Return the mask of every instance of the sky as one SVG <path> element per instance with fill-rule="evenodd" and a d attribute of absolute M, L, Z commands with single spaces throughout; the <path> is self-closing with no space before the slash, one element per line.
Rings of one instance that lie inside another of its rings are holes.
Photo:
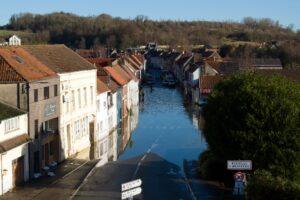
<path fill-rule="evenodd" d="M 138 15 L 143 15 L 149 18 L 158 20 L 163 19 L 186 20 L 226 21 L 229 20 L 237 22 L 241 21 L 245 17 L 250 16 L 256 18 L 270 18 L 276 21 L 278 20 L 282 25 L 287 26 L 293 24 L 295 29 L 300 29 L 300 0 L 1 0 L 0 15 L 0 25 L 7 24 L 12 14 L 15 14 L 28 12 L 36 14 L 43 14 L 58 11 L 70 12 L 76 14 L 84 16 L 91 16 L 106 13 L 115 17 L 130 18 L 134 18 Z"/>

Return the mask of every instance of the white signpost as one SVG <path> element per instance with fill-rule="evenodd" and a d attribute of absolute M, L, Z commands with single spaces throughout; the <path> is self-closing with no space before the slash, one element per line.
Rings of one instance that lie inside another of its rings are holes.
<path fill-rule="evenodd" d="M 121 196 L 122 200 L 125 199 L 131 198 L 136 195 L 141 194 L 142 190 L 140 186 L 142 185 L 142 183 L 141 179 L 138 179 L 136 180 L 122 184 L 121 186 L 122 194 Z"/>
<path fill-rule="evenodd" d="M 140 194 L 142 191 L 141 187 L 137 187 L 139 188 L 135 188 L 124 192 L 122 192 L 122 200 L 131 198 L 136 195 Z"/>
<path fill-rule="evenodd" d="M 252 161 L 250 160 L 228 160 L 227 163 L 227 169 L 229 170 L 244 171 L 248 170 L 252 170 Z M 233 195 L 244 195 L 244 190 L 246 183 L 246 177 L 245 173 L 242 172 L 238 172 L 234 174 L 235 184 L 233 191 Z"/>
<path fill-rule="evenodd" d="M 227 169 L 230 170 L 252 170 L 252 161 L 250 160 L 228 160 L 227 163 Z"/>

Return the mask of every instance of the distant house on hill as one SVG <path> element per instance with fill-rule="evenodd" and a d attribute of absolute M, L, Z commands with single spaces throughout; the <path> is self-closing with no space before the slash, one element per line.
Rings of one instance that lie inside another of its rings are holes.
<path fill-rule="evenodd" d="M 12 37 L 7 38 L 4 42 L 0 44 L 0 46 L 20 46 L 21 44 L 21 40 L 18 36 L 14 35 L 10 36 Z"/>

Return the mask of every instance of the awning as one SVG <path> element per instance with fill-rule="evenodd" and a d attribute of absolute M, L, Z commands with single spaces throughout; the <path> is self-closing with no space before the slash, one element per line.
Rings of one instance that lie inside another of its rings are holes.
<path fill-rule="evenodd" d="M 0 153 L 3 153 L 8 151 L 14 148 L 29 142 L 31 141 L 30 136 L 29 138 L 28 134 L 23 134 L 15 137 L 2 142 L 0 142 Z"/>

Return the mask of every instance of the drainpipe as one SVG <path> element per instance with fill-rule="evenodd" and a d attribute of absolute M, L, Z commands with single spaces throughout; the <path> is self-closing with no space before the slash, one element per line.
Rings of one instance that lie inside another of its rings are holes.
<path fill-rule="evenodd" d="M 25 87 L 27 99 L 27 113 L 28 111 L 27 118 L 27 128 L 29 136 L 30 137 L 30 110 L 29 105 L 30 107 L 30 101 L 29 97 L 30 97 L 29 93 L 30 85 L 29 87 L 29 82 L 26 82 L 26 87 Z M 31 148 L 31 144 L 29 144 L 28 147 L 28 158 L 29 172 L 29 176 L 31 173 L 30 169 L 32 169 L 32 166 L 29 165 L 33 165 L 31 163 L 32 156 L 30 152 L 32 147 Z"/>

